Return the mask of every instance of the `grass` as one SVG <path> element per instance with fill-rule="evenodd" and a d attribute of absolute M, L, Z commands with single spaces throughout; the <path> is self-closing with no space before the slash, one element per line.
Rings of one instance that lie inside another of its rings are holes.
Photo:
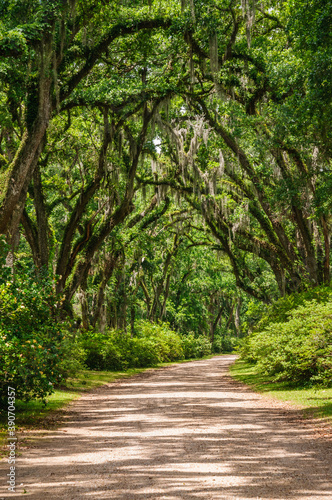
<path fill-rule="evenodd" d="M 258 373 L 256 365 L 249 364 L 239 359 L 230 367 L 230 373 L 235 379 L 248 385 L 257 391 L 279 400 L 302 407 L 304 410 L 304 415 L 308 417 L 323 418 L 327 418 L 332 424 L 332 388 L 304 387 L 295 387 L 285 382 L 275 382 L 265 375 Z"/>

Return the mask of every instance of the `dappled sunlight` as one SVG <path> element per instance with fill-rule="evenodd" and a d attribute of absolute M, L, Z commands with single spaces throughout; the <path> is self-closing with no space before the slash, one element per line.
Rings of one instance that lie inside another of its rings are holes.
<path fill-rule="evenodd" d="M 308 424 L 296 421 L 298 414 L 296 410 L 286 409 L 280 404 L 269 405 L 269 400 L 232 382 L 226 374 L 226 368 L 234 357 L 228 356 L 181 365 L 162 371 L 149 372 L 99 390 L 97 394 L 86 394 L 66 412 L 63 427 L 52 434 L 52 439 L 43 441 L 38 449 L 32 449 L 19 460 L 19 481 L 27 492 L 24 497 L 40 500 L 49 492 L 52 499 L 148 499 L 268 499 L 327 499 L 332 497 L 328 455 L 330 451 L 326 445 L 322 453 L 322 444 L 308 438 Z"/>

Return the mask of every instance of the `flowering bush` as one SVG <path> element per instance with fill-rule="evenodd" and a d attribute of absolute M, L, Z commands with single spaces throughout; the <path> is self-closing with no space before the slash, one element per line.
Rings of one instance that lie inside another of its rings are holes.
<path fill-rule="evenodd" d="M 0 399 L 6 399 L 8 385 L 15 387 L 17 398 L 27 400 L 35 398 L 43 399 L 53 391 L 53 387 L 60 379 L 59 362 L 61 358 L 61 348 L 62 333 L 54 318 L 54 312 L 56 308 L 56 299 L 52 289 L 52 284 L 47 280 L 37 280 L 26 275 L 24 277 L 16 276 L 14 282 L 8 281 L 0 284 Z"/>

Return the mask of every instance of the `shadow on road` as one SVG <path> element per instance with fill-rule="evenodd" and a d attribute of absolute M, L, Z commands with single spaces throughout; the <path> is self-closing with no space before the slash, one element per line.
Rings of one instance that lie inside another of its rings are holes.
<path fill-rule="evenodd" d="M 297 410 L 283 409 L 283 405 L 253 393 L 228 377 L 225 371 L 234 358 L 227 356 L 175 366 L 167 369 L 149 372 L 101 389 L 84 396 L 66 413 L 64 426 L 38 448 L 27 452 L 19 461 L 18 483 L 22 483 L 27 492 L 25 498 L 44 499 L 48 494 L 51 499 L 115 499 L 119 500 L 172 499 L 331 499 L 331 450 L 328 444 L 312 437 L 310 424 L 301 421 Z"/>

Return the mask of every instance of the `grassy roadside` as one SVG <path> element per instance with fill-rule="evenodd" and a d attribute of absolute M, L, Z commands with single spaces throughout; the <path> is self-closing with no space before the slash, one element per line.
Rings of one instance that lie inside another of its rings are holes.
<path fill-rule="evenodd" d="M 186 362 L 195 361 L 195 359 L 168 362 L 163 363 L 151 368 L 132 368 L 125 371 L 104 371 L 84 370 L 78 373 L 75 378 L 68 378 L 65 384 L 61 387 L 56 389 L 54 393 L 48 397 L 46 407 L 40 400 L 35 400 L 27 402 L 20 401 L 16 401 L 16 428 L 17 432 L 22 432 L 40 429 L 47 429 L 56 425 L 58 421 L 57 414 L 57 410 L 60 410 L 72 401 L 79 398 L 82 394 L 102 385 L 135 375 L 144 372 Z M 7 442 L 7 423 L 6 421 L 7 413 L 0 413 L 0 459 L 7 454 L 6 446 Z M 199 360 L 212 358 L 214 356 L 210 355 L 199 359 Z"/>
<path fill-rule="evenodd" d="M 293 387 L 285 382 L 273 382 L 268 376 L 259 374 L 255 365 L 254 366 L 239 359 L 230 367 L 230 375 L 237 380 L 252 387 L 255 391 L 263 393 L 276 399 L 300 406 L 304 409 L 304 417 L 325 418 L 332 424 L 332 388 L 324 388 Z"/>

